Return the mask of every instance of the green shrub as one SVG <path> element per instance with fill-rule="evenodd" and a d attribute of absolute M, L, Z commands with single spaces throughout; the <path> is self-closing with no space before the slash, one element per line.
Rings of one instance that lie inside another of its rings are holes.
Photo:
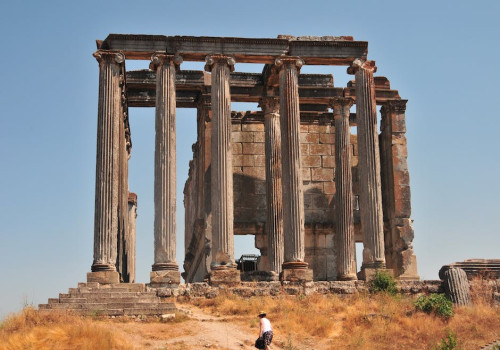
<path fill-rule="evenodd" d="M 445 337 L 441 339 L 441 342 L 439 346 L 434 349 L 441 350 L 452 350 L 457 349 L 457 336 L 451 330 L 447 329 L 447 333 Z"/>
<path fill-rule="evenodd" d="M 397 285 L 393 277 L 386 272 L 377 270 L 374 278 L 371 283 L 370 290 L 375 293 L 378 292 L 384 292 L 393 295 L 397 294 L 398 290 L 397 289 Z"/>
<path fill-rule="evenodd" d="M 441 317 L 447 318 L 452 317 L 454 313 L 453 308 L 452 302 L 443 294 L 432 294 L 429 296 L 422 295 L 418 297 L 414 304 L 417 310 L 422 311 L 428 313 L 433 313 Z"/>

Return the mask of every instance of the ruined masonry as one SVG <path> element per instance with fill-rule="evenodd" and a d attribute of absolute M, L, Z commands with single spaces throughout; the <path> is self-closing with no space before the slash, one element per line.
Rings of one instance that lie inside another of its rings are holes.
<path fill-rule="evenodd" d="M 377 76 L 375 61 L 367 59 L 368 43 L 348 36 L 300 37 L 281 35 L 274 39 L 110 34 L 104 41 L 98 40 L 95 55 L 99 65 L 99 89 L 95 203 L 94 259 L 86 281 L 93 287 L 135 282 L 135 225 L 137 198 L 128 188 L 128 163 L 132 148 L 128 107 L 155 107 L 154 233 L 154 252 L 149 287 L 177 287 L 181 280 L 179 264 L 176 260 L 176 108 L 197 108 L 197 138 L 184 191 L 185 215 L 185 255 L 183 276 L 186 282 L 208 281 L 212 285 L 238 285 L 241 280 L 295 282 L 369 279 L 377 269 L 384 269 L 400 280 L 418 280 L 413 242 L 405 118 L 406 103 L 385 77 Z M 253 272 L 238 271 L 234 253 L 234 235 L 255 235 L 255 245 L 262 253 Z M 329 66 L 345 66 L 354 79 L 344 87 L 336 87 Z M 261 110 L 242 112 L 231 111 L 231 102 L 256 102 Z M 150 70 L 126 71 L 126 60 L 150 60 Z M 238 72 L 238 63 L 263 64 L 262 74 Z M 204 71 L 181 70 L 183 61 L 201 61 L 206 63 Z M 305 65 L 323 65 L 326 74 L 300 74 Z M 363 244 L 362 269 L 357 272 L 355 242 Z"/>
<path fill-rule="evenodd" d="M 128 107 L 155 107 L 154 255 L 150 285 L 179 285 L 180 271 L 176 256 L 176 108 L 197 108 L 197 137 L 184 194 L 186 214 L 184 277 L 187 283 L 208 280 L 213 284 L 235 284 L 246 278 L 268 281 L 315 281 L 368 279 L 376 269 L 386 269 L 399 279 L 413 280 L 418 279 L 414 252 L 406 139 L 405 102 L 385 77 L 377 77 L 375 62 L 367 59 L 368 42 L 354 41 L 352 37 L 302 37 L 282 36 L 270 39 L 111 34 L 103 41 L 97 41 L 98 50 L 93 54 L 99 64 L 99 92 L 94 245 L 94 260 L 87 281 L 108 284 L 134 281 L 135 210 L 138 198 L 128 189 L 128 162 L 132 148 Z M 234 254 L 234 235 L 253 235 L 261 255 L 251 276 L 238 270 Z M 346 87 L 335 87 L 332 74 L 299 74 L 304 65 L 334 66 L 343 64 L 354 78 Z M 238 113 L 231 110 L 231 102 L 258 102 L 261 110 Z M 126 71 L 126 59 L 150 60 L 150 70 Z M 238 63 L 264 64 L 262 74 L 235 72 Z M 205 61 L 205 71 L 182 71 L 182 61 Z M 356 271 L 355 242 L 363 243 L 362 271 Z M 377 105 L 381 106 L 381 126 L 377 126 Z"/>

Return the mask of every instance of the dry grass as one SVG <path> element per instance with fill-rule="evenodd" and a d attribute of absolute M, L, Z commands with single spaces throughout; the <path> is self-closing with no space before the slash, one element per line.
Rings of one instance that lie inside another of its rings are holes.
<path fill-rule="evenodd" d="M 31 308 L 25 308 L 21 313 L 13 315 L 4 320 L 0 325 L 0 350 L 24 350 L 28 349 L 47 350 L 64 350 L 68 349 L 91 350 L 113 349 L 120 350 L 134 349 L 128 344 L 121 338 L 114 334 L 112 328 L 108 325 L 101 323 L 94 322 L 93 320 L 67 314 L 63 312 L 40 312 Z"/>
<path fill-rule="evenodd" d="M 413 304 L 414 298 L 396 297 L 380 294 L 378 295 L 362 295 L 343 297 L 332 295 L 313 295 L 304 297 L 282 296 L 277 297 L 241 298 L 232 295 L 220 296 L 214 299 L 195 301 L 197 305 L 218 314 L 240 316 L 240 320 L 253 328 L 258 328 L 258 321 L 256 316 L 261 309 L 266 310 L 275 330 L 275 334 L 285 348 L 292 349 L 295 342 L 315 344 L 314 348 L 340 349 L 429 349 L 437 345 L 448 329 L 457 335 L 461 349 L 475 349 L 500 337 L 500 310 L 492 307 L 486 302 L 481 302 L 478 298 L 474 307 L 457 308 L 455 316 L 447 321 L 438 317 L 415 311 Z"/>

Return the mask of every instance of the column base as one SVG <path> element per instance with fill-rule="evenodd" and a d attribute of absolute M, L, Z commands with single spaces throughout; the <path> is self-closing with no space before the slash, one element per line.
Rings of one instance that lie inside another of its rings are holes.
<path fill-rule="evenodd" d="M 213 286 L 224 285 L 229 286 L 233 286 L 241 284 L 241 275 L 240 271 L 234 268 L 224 268 L 212 267 L 209 276 L 209 284 Z"/>
<path fill-rule="evenodd" d="M 180 272 L 177 270 L 154 270 L 150 272 L 150 284 L 154 287 L 176 287 L 180 284 L 181 276 Z"/>
<path fill-rule="evenodd" d="M 357 275 L 355 274 L 341 274 L 337 276 L 337 280 L 342 281 L 353 281 L 358 279 Z"/>
<path fill-rule="evenodd" d="M 359 272 L 357 276 L 359 280 L 363 280 L 367 282 L 371 281 L 374 279 L 377 272 L 383 272 L 387 274 L 392 277 L 394 277 L 394 272 L 392 269 L 380 268 L 362 267 L 360 272 Z"/>
<path fill-rule="evenodd" d="M 96 271 L 87 273 L 87 282 L 97 282 L 101 284 L 116 284 L 120 283 L 120 279 L 119 274 L 117 271 L 113 271 L 107 270 L 109 271 Z"/>
<path fill-rule="evenodd" d="M 313 281 L 313 270 L 308 268 L 308 263 L 304 262 L 285 262 L 282 267 L 282 271 L 280 275 L 280 280 L 283 281 L 297 282 L 308 281 Z"/>

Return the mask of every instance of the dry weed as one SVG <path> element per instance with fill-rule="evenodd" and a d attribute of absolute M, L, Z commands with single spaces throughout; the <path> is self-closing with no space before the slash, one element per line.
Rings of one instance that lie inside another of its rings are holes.
<path fill-rule="evenodd" d="M 455 316 L 447 321 L 435 316 L 415 311 L 414 298 L 398 296 L 358 294 L 344 297 L 333 295 L 327 295 L 260 297 L 243 298 L 232 295 L 226 295 L 207 300 L 203 299 L 195 301 L 198 306 L 220 315 L 235 315 L 253 329 L 258 327 L 257 315 L 260 310 L 266 310 L 275 330 L 276 336 L 285 348 L 292 348 L 298 340 L 303 341 L 312 338 L 318 348 L 345 349 L 427 349 L 432 348 L 439 343 L 446 329 L 450 329 L 456 334 L 463 349 L 475 349 L 500 337 L 500 311 L 486 303 L 478 303 L 473 307 L 457 308 Z"/>
<path fill-rule="evenodd" d="M 76 349 L 87 350 L 96 349 L 115 349 L 119 350 L 134 349 L 129 345 L 122 339 L 116 336 L 110 327 L 96 323 L 91 320 L 68 314 L 64 312 L 40 312 L 31 308 L 25 308 L 21 313 L 10 316 L 0 324 L 0 350 L 22 350 L 26 349 L 49 350 Z"/>

